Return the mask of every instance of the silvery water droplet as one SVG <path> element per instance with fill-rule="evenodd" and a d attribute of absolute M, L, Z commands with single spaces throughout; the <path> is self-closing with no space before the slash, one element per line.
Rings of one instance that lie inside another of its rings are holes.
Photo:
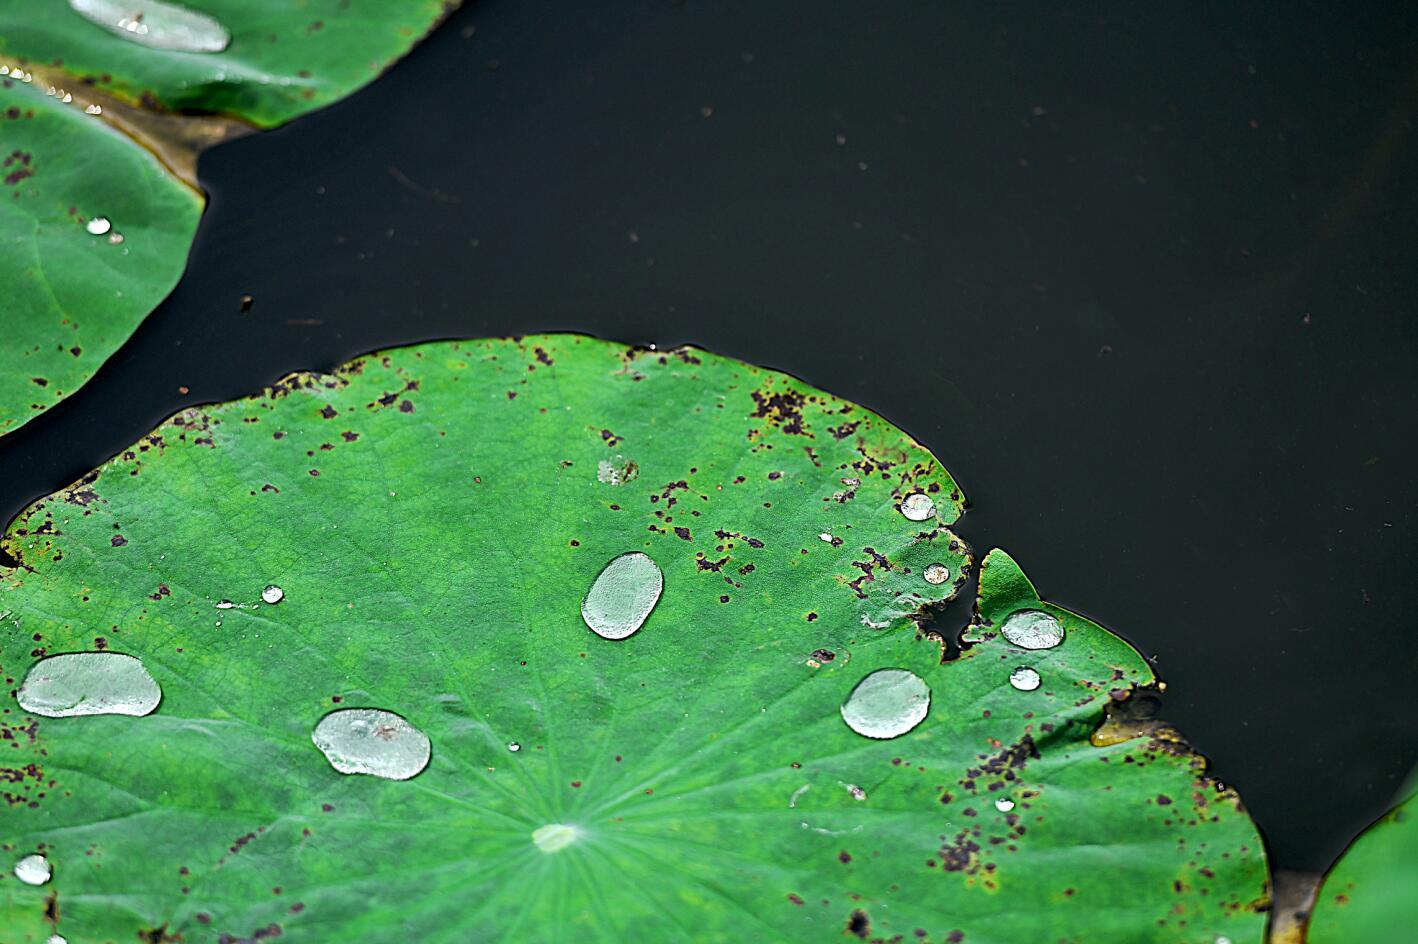
<path fill-rule="evenodd" d="M 1004 622 L 1001 631 L 1006 640 L 1018 647 L 1031 650 L 1046 649 L 1056 647 L 1063 641 L 1065 633 L 1062 624 L 1053 616 L 1044 612 L 1032 610 L 1014 612 Z"/>
<path fill-rule="evenodd" d="M 15 876 L 23 883 L 35 886 L 43 885 L 51 879 L 52 870 L 45 856 L 37 854 L 31 854 L 20 859 L 16 864 L 13 871 Z"/>
<path fill-rule="evenodd" d="M 598 464 L 597 478 L 599 482 L 612 485 L 623 485 L 637 478 L 639 470 L 637 463 L 620 455 L 616 455 L 611 458 L 600 460 Z"/>
<path fill-rule="evenodd" d="M 225 599 L 218 601 L 215 605 L 217 609 L 230 609 L 236 606 L 232 601 Z"/>
<path fill-rule="evenodd" d="M 635 633 L 643 624 L 659 599 L 663 589 L 663 575 L 658 565 L 643 552 L 629 552 L 611 560 L 597 577 L 584 598 L 581 609 L 583 619 L 591 630 L 607 640 L 621 640 Z"/>
<path fill-rule="evenodd" d="M 53 934 L 46 940 L 46 944 L 68 944 L 67 939 L 58 934 Z"/>
<path fill-rule="evenodd" d="M 86 114 L 93 115 L 102 115 L 102 106 L 95 104 L 90 104 L 85 109 Z"/>
<path fill-rule="evenodd" d="M 1022 666 L 1013 670 L 1009 677 L 1010 684 L 1016 689 L 1022 691 L 1033 691 L 1040 687 L 1041 681 L 1039 673 L 1032 667 Z"/>
<path fill-rule="evenodd" d="M 1014 809 L 1015 803 L 1010 799 L 1001 797 L 994 802 L 995 808 L 1001 812 L 1009 812 Z"/>
<path fill-rule="evenodd" d="M 109 232 L 112 224 L 106 217 L 98 216 L 88 220 L 85 225 L 87 232 L 93 235 L 103 235 Z"/>
<path fill-rule="evenodd" d="M 333 711 L 321 719 L 312 732 L 312 741 L 322 751 L 333 768 L 343 774 L 366 774 L 390 780 L 407 780 L 422 772 L 431 758 L 431 745 L 428 737 L 397 714 L 380 709 L 354 708 Z"/>
<path fill-rule="evenodd" d="M 938 563 L 933 563 L 925 568 L 923 574 L 923 578 L 929 583 L 933 585 L 940 585 L 948 580 L 950 576 L 949 568 L 942 564 Z"/>
<path fill-rule="evenodd" d="M 932 517 L 935 513 L 935 504 L 932 498 L 925 493 L 917 492 L 906 497 L 901 503 L 899 507 L 900 512 L 909 520 L 916 522 L 924 521 Z"/>
<path fill-rule="evenodd" d="M 512 742 L 507 745 L 508 750 L 511 752 L 517 752 L 521 750 L 521 745 L 516 742 Z"/>
<path fill-rule="evenodd" d="M 82 652 L 55 655 L 41 660 L 31 667 L 16 696 L 20 704 L 26 711 L 53 718 L 99 715 L 143 716 L 151 713 L 161 701 L 161 689 L 138 658 L 116 652 Z"/>
<path fill-rule="evenodd" d="M 111 244 L 116 245 L 124 243 L 125 238 L 122 233 L 115 231 L 109 233 L 107 241 Z"/>
<path fill-rule="evenodd" d="M 1230 938 L 1223 935 L 1217 937 L 1214 942 L 1214 944 L 1233 944 Z"/>
<path fill-rule="evenodd" d="M 869 674 L 858 683 L 840 709 L 844 721 L 855 732 L 874 739 L 891 739 L 907 733 L 925 719 L 929 710 L 930 690 L 922 679 L 907 670 L 891 668 L 878 670 Z"/>
<path fill-rule="evenodd" d="M 579 828 L 573 825 L 555 823 L 542 826 L 533 831 L 532 838 L 535 845 L 541 852 L 549 854 L 559 851 L 575 841 L 580 836 L 581 832 Z"/>
<path fill-rule="evenodd" d="M 212 17 L 163 0 L 70 0 L 70 7 L 92 22 L 116 34 L 148 47 L 176 51 L 203 53 L 220 52 L 230 44 L 230 34 Z"/>
<path fill-rule="evenodd" d="M 279 586 L 273 585 L 269 585 L 263 589 L 261 595 L 262 599 L 265 603 L 273 605 L 279 603 L 283 600 L 285 595 L 283 590 Z"/>

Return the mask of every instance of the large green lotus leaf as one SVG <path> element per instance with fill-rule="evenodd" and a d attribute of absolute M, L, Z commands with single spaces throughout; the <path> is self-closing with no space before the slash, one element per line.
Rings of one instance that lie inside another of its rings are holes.
<path fill-rule="evenodd" d="M 1418 875 L 1418 791 L 1408 790 L 1408 797 L 1360 835 L 1325 877 L 1317 894 L 1306 938 L 1307 944 L 1393 944 L 1418 930 L 1418 900 L 1414 893 Z"/>
<path fill-rule="evenodd" d="M 151 154 L 76 105 L 20 79 L 0 79 L 0 298 L 0 434 L 11 430 L 81 386 L 129 336 L 179 279 L 202 207 L 201 197 L 171 175 Z M 98 217 L 110 220 L 110 230 L 91 234 L 85 224 Z"/>
<path fill-rule="evenodd" d="M 6 856 L 46 855 L 54 876 L 46 886 L 0 878 L 0 920 L 16 942 L 42 941 L 54 930 L 73 941 L 184 940 L 612 942 L 898 940 L 937 942 L 1258 942 L 1266 871 L 1259 837 L 1231 793 L 1216 790 L 1185 746 L 1164 736 L 1096 747 L 1089 739 L 1109 702 L 1153 676 L 1130 646 L 1080 617 L 1039 602 L 1011 559 L 995 552 L 984 569 L 974 645 L 949 663 L 923 617 L 955 594 L 971 564 L 947 526 L 961 513 L 960 490 L 927 450 L 877 416 L 782 375 L 697 351 L 647 352 L 572 336 L 414 346 L 361 359 L 329 376 L 297 375 L 257 398 L 187 411 L 69 490 L 39 502 L 10 527 L 4 545 L 21 563 L 3 579 L 0 666 L 15 687 L 44 655 L 103 649 L 139 657 L 163 690 L 151 716 L 36 717 L 13 701 L 5 708 L 0 847 Z M 409 781 L 337 773 L 311 739 L 322 717 L 354 706 L 396 712 L 431 739 L 432 763 Z M 599 637 L 582 621 L 582 600 L 607 563 L 628 551 L 648 554 L 663 572 L 663 595 L 639 631 L 618 642 Z M 926 719 L 896 739 L 868 739 L 848 728 L 840 709 L 863 677 L 886 667 L 915 673 L 932 692 Z M 1017 609 L 1044 609 L 1068 631 L 1058 648 L 1030 652 L 1007 644 L 992 628 Z M 931 495 L 937 516 L 910 521 L 899 505 L 913 493 Z M 1006 680 L 1017 666 L 1035 666 L 1044 684 L 1021 692 Z M 268 583 L 284 590 L 280 603 L 260 602 Z"/>
<path fill-rule="evenodd" d="M 279 3 L 268 0 L 187 0 L 175 5 L 211 17 L 231 39 L 221 51 L 199 52 L 154 47 L 134 40 L 133 34 L 103 27 L 75 11 L 66 0 L 0 0 L 0 53 L 33 65 L 58 66 L 85 85 L 135 104 L 141 102 L 170 110 L 222 114 L 268 128 L 340 98 L 373 80 L 458 4 L 453 0 L 306 0 Z M 116 16 L 145 11 L 155 35 L 165 19 L 157 9 L 171 3 L 112 3 Z"/>

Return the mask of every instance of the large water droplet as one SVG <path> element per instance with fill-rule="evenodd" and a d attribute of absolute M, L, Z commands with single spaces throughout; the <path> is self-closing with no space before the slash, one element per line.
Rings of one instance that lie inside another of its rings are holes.
<path fill-rule="evenodd" d="M 365 774 L 392 780 L 407 780 L 421 772 L 428 764 L 431 754 L 431 745 L 428 737 L 397 714 L 379 709 L 355 708 L 334 711 L 322 718 L 312 733 L 312 740 L 336 770 L 345 774 Z"/>
<path fill-rule="evenodd" d="M 917 522 L 924 521 L 932 517 L 935 513 L 935 504 L 932 498 L 924 493 L 917 492 L 906 497 L 901 503 L 899 507 L 900 512 L 909 520 Z"/>
<path fill-rule="evenodd" d="M 285 595 L 283 590 L 279 586 L 273 585 L 269 585 L 263 589 L 261 595 L 262 599 L 265 603 L 273 605 L 279 603 L 283 600 Z"/>
<path fill-rule="evenodd" d="M 613 485 L 623 485 L 638 477 L 639 470 L 637 463 L 621 455 L 616 455 L 608 459 L 599 460 L 597 478 L 601 483 Z"/>
<path fill-rule="evenodd" d="M 878 739 L 891 739 L 906 733 L 918 725 L 927 716 L 930 700 L 930 691 L 925 682 L 913 673 L 902 669 L 882 669 L 871 673 L 859 682 L 841 708 L 842 717 L 852 730 L 867 737 Z"/>
<path fill-rule="evenodd" d="M 663 575 L 657 564 L 643 552 L 629 552 L 611 560 L 598 576 L 584 598 L 581 609 L 583 619 L 592 631 L 609 640 L 621 640 L 633 634 L 641 627 L 659 599 L 663 589 Z"/>
<path fill-rule="evenodd" d="M 68 944 L 67 939 L 58 934 L 53 934 L 46 940 L 46 944 Z"/>
<path fill-rule="evenodd" d="M 112 224 L 106 217 L 99 216 L 89 219 L 85 224 L 85 228 L 87 232 L 93 235 L 104 235 L 110 231 Z"/>
<path fill-rule="evenodd" d="M 933 563 L 925 568 L 923 575 L 924 579 L 929 583 L 933 585 L 939 585 L 947 581 L 950 576 L 949 568 L 942 564 L 938 563 Z"/>
<path fill-rule="evenodd" d="M 216 20 L 208 16 L 162 0 L 68 0 L 71 8 L 92 22 L 132 41 L 157 49 L 204 53 L 220 52 L 230 44 L 230 35 Z"/>
<path fill-rule="evenodd" d="M 143 716 L 152 712 L 161 701 L 161 689 L 139 659 L 124 654 L 109 652 L 81 652 L 55 655 L 41 660 L 31 667 L 16 695 L 20 705 L 27 711 L 54 718 L 96 715 L 118 715 Z"/>
<path fill-rule="evenodd" d="M 1064 628 L 1056 618 L 1044 611 L 1026 610 L 1013 613 L 1005 621 L 1001 631 L 1005 638 L 1012 644 L 1021 648 L 1032 650 L 1046 649 L 1058 646 L 1064 639 Z"/>
<path fill-rule="evenodd" d="M 37 854 L 31 854 L 20 859 L 16 864 L 13 871 L 15 876 L 22 882 L 35 886 L 39 886 L 48 882 L 52 875 L 52 870 L 45 856 Z"/>
<path fill-rule="evenodd" d="M 1014 801 L 1010 799 L 1001 797 L 994 802 L 995 808 L 1001 812 L 1009 812 L 1013 810 L 1015 806 Z"/>
<path fill-rule="evenodd" d="M 542 826 L 533 831 L 532 838 L 535 845 L 541 852 L 550 854 L 561 850 L 573 842 L 580 836 L 581 832 L 579 828 L 573 825 L 555 823 Z"/>
<path fill-rule="evenodd" d="M 1009 677 L 1010 684 L 1016 689 L 1022 691 L 1033 691 L 1040 687 L 1041 681 L 1039 673 L 1032 667 L 1022 666 L 1013 670 Z"/>

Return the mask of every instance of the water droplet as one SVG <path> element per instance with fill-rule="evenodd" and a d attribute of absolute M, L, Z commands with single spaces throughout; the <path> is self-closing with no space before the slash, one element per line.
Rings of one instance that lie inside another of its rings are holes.
<path fill-rule="evenodd" d="M 521 750 L 521 745 L 516 742 L 512 742 L 507 745 L 507 749 L 511 752 L 517 752 Z"/>
<path fill-rule="evenodd" d="M 599 460 L 597 478 L 599 482 L 612 485 L 623 485 L 637 478 L 639 471 L 637 463 L 621 455 L 616 455 L 608 459 Z"/>
<path fill-rule="evenodd" d="M 864 801 L 868 798 L 866 791 L 856 784 L 848 784 L 844 783 L 843 786 L 856 801 Z"/>
<path fill-rule="evenodd" d="M 932 498 L 924 493 L 917 492 L 906 497 L 901 503 L 899 507 L 900 512 L 909 520 L 916 522 L 924 521 L 932 517 L 935 513 L 935 504 Z"/>
<path fill-rule="evenodd" d="M 1031 650 L 1047 649 L 1058 646 L 1064 640 L 1064 628 L 1056 618 L 1045 612 L 1034 610 L 1026 610 L 1013 613 L 1005 620 L 1001 631 L 1006 640 L 1018 647 Z"/>
<path fill-rule="evenodd" d="M 1015 803 L 1010 799 L 1001 797 L 994 802 L 995 808 L 1001 812 L 1009 812 L 1014 809 Z"/>
<path fill-rule="evenodd" d="M 120 232 L 114 231 L 109 233 L 107 242 L 114 245 L 122 244 L 125 238 Z"/>
<path fill-rule="evenodd" d="M 1041 681 L 1039 673 L 1031 667 L 1021 666 L 1013 670 L 1009 677 L 1010 684 L 1016 689 L 1022 691 L 1033 691 L 1040 687 Z"/>
<path fill-rule="evenodd" d="M 109 232 L 111 228 L 111 222 L 105 217 L 100 216 L 89 219 L 85 225 L 87 232 L 93 235 L 103 235 Z"/>
<path fill-rule="evenodd" d="M 1216 938 L 1214 944 L 1233 944 L 1230 938 L 1223 935 Z"/>
<path fill-rule="evenodd" d="M 283 600 L 285 595 L 283 590 L 279 586 L 273 585 L 269 585 L 263 589 L 261 595 L 262 599 L 265 603 L 273 605 L 279 603 Z"/>
<path fill-rule="evenodd" d="M 90 104 L 85 108 L 85 112 L 90 115 L 102 115 L 102 106 L 95 104 Z"/>
<path fill-rule="evenodd" d="M 216 608 L 221 609 L 230 609 L 236 606 L 231 600 L 223 599 L 215 604 Z"/>
<path fill-rule="evenodd" d="M 37 854 L 31 854 L 20 859 L 14 867 L 14 874 L 21 882 L 38 887 L 48 882 L 52 876 L 52 870 L 45 856 Z"/>
<path fill-rule="evenodd" d="M 663 574 L 657 564 L 642 552 L 630 552 L 612 559 L 598 576 L 584 598 L 581 609 L 583 619 L 593 632 L 609 640 L 624 639 L 635 633 L 643 624 L 659 599 L 663 589 Z"/>
<path fill-rule="evenodd" d="M 230 35 L 216 20 L 208 16 L 162 0 L 144 0 L 140 5 L 132 0 L 69 0 L 70 7 L 92 22 L 114 33 L 146 46 L 159 49 L 203 53 L 220 52 L 230 44 Z"/>
<path fill-rule="evenodd" d="M 26 711 L 53 718 L 99 715 L 143 716 L 151 713 L 161 701 L 161 689 L 139 659 L 125 654 L 110 652 L 82 652 L 55 655 L 41 660 L 31 667 L 16 696 L 20 704 Z"/>
<path fill-rule="evenodd" d="M 390 780 L 407 780 L 421 772 L 428 764 L 431 754 L 429 737 L 395 713 L 379 709 L 354 708 L 334 711 L 322 718 L 312 732 L 312 741 L 322 751 L 333 768 L 343 774 L 366 774 Z"/>
<path fill-rule="evenodd" d="M 533 831 L 532 838 L 535 845 L 541 852 L 548 854 L 558 852 L 576 840 L 581 834 L 580 828 L 572 825 L 554 823 L 542 826 Z"/>
<path fill-rule="evenodd" d="M 68 944 L 67 939 L 58 934 L 53 934 L 46 940 L 46 944 Z"/>
<path fill-rule="evenodd" d="M 939 585 L 947 581 L 950 576 L 949 568 L 937 562 L 926 567 L 923 573 L 924 580 L 933 585 Z"/>
<path fill-rule="evenodd" d="M 864 736 L 876 739 L 891 739 L 907 733 L 925 719 L 929 709 L 930 691 L 925 682 L 910 671 L 892 668 L 878 670 L 869 674 L 858 683 L 840 709 L 843 719 L 852 730 Z"/>

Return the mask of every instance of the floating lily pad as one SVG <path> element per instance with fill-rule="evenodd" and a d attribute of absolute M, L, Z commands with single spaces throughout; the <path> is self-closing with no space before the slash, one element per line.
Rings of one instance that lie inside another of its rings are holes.
<path fill-rule="evenodd" d="M 176 283 L 182 271 L 202 207 L 202 197 L 171 175 L 154 156 L 77 104 L 22 78 L 0 77 L 0 296 L 0 335 L 0 435 L 16 427 L 80 387 L 127 338 Z"/>
<path fill-rule="evenodd" d="M 274 3 L 267 0 L 184 0 L 176 2 L 117 3 L 103 0 L 0 0 L 0 55 L 31 66 L 59 66 L 73 80 L 131 103 L 169 110 L 226 115 L 268 128 L 338 99 L 371 82 L 458 4 L 453 0 L 304 0 L 298 3 Z"/>
<path fill-rule="evenodd" d="M 1092 743 L 1105 707 L 1153 675 L 1129 645 L 1079 616 L 1042 602 L 1007 555 L 988 557 L 971 647 L 951 662 L 922 617 L 945 607 L 972 571 L 967 549 L 946 529 L 963 510 L 960 489 L 927 450 L 878 416 L 782 375 L 690 349 L 655 354 L 570 335 L 416 346 L 362 358 L 330 375 L 294 375 L 257 398 L 186 411 L 75 486 L 35 504 L 3 538 L 20 565 L 0 582 L 0 668 L 17 681 L 46 653 L 105 649 L 138 657 L 162 688 L 162 704 L 149 717 L 42 718 L 8 707 L 1 852 L 45 855 L 54 875 L 44 888 L 0 880 L 0 922 L 42 942 L 48 894 L 70 941 L 156 939 L 408 940 L 806 942 L 846 939 L 1013 944 L 1021 941 L 1258 942 L 1264 930 L 1265 855 L 1239 802 L 1174 735 Z M 604 639 L 582 615 L 588 592 L 611 562 L 633 552 L 656 565 L 658 600 L 627 606 L 639 628 Z M 389 713 L 388 752 L 360 730 L 361 771 L 344 775 L 311 740 L 321 721 L 350 708 Z M 1045 612 L 1066 630 L 1056 647 L 1011 646 L 996 628 L 1019 610 Z M 398 750 L 407 727 L 428 737 L 427 764 L 404 779 L 360 775 Z M 933 513 L 919 522 L 902 512 L 911 494 L 930 495 Z M 1021 692 L 1008 679 L 1019 665 L 1036 668 L 1042 685 Z M 601 462 L 636 463 L 635 478 L 600 476 Z"/>
<path fill-rule="evenodd" d="M 1414 884 L 1418 874 L 1418 791 L 1410 790 L 1408 797 L 1357 838 L 1324 879 L 1318 891 L 1305 941 L 1309 944 L 1391 944 L 1418 926 L 1418 900 L 1414 896 Z"/>

